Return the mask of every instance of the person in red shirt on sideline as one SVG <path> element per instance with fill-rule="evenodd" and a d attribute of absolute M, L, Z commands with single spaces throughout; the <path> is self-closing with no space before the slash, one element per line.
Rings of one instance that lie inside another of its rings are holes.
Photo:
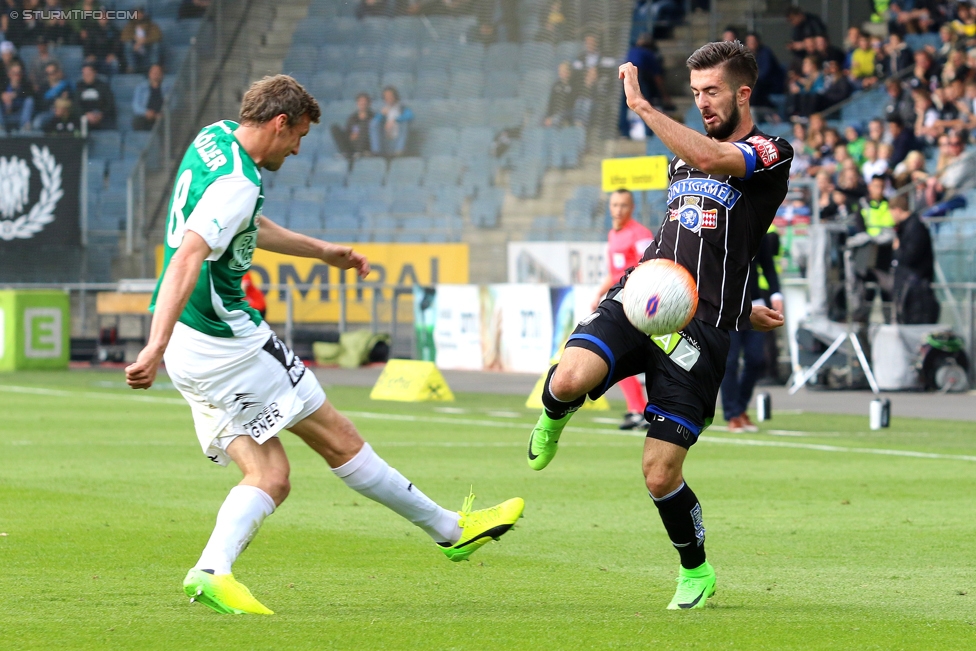
<path fill-rule="evenodd" d="M 242 277 L 241 286 L 245 294 L 246 300 L 251 307 L 259 312 L 263 319 L 266 314 L 266 302 L 264 294 L 253 281 L 252 272 L 248 272 Z"/>
<path fill-rule="evenodd" d="M 607 292 L 620 278 L 628 268 L 636 266 L 640 261 L 646 249 L 653 242 L 654 237 L 650 230 L 632 218 L 634 203 L 633 195 L 628 189 L 618 189 L 610 195 L 609 205 L 612 227 L 608 234 L 608 273 L 601 284 L 590 308 L 595 311 L 603 297 Z M 646 397 L 642 386 L 636 376 L 630 376 L 618 383 L 626 399 L 627 412 L 619 429 L 631 429 L 647 427 L 647 423 L 643 414 L 646 403 Z"/>

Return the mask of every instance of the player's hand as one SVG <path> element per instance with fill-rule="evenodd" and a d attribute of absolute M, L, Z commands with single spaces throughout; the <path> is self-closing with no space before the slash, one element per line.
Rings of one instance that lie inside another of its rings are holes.
<path fill-rule="evenodd" d="M 140 353 L 136 361 L 125 369 L 127 385 L 134 389 L 148 389 L 152 386 L 160 364 L 162 360 L 162 353 L 154 350 L 147 346 Z"/>
<path fill-rule="evenodd" d="M 750 317 L 750 321 L 754 330 L 761 332 L 767 332 L 784 325 L 784 318 L 781 312 L 759 305 L 753 305 Z"/>
<path fill-rule="evenodd" d="M 620 65 L 618 71 L 619 79 L 623 80 L 623 86 L 628 107 L 635 110 L 635 107 L 645 100 L 640 89 L 638 75 L 638 68 L 632 63 L 626 62 Z"/>
<path fill-rule="evenodd" d="M 360 278 L 364 278 L 370 273 L 370 266 L 366 257 L 363 255 L 354 251 L 351 247 L 337 246 L 333 245 L 330 251 L 323 256 L 323 261 L 331 265 L 341 269 L 355 269 Z"/>
<path fill-rule="evenodd" d="M 773 310 L 781 314 L 784 314 L 784 306 L 783 299 L 776 297 L 771 300 Z"/>

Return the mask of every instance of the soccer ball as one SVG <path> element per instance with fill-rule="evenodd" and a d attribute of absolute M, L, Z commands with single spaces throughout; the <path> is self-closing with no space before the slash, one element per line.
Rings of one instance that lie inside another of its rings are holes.
<path fill-rule="evenodd" d="M 627 318 L 634 327 L 648 335 L 663 335 L 679 331 L 688 325 L 697 310 L 698 294 L 694 279 L 684 267 L 668 259 L 654 259 L 642 263 L 631 273 L 621 292 L 622 305 Z"/>

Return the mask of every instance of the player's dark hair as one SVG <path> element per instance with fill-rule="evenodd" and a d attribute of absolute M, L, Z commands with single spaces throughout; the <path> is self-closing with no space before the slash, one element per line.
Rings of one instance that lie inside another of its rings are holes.
<path fill-rule="evenodd" d="M 287 75 L 280 74 L 273 76 L 267 76 L 253 83 L 245 94 L 241 105 L 239 121 L 243 124 L 264 124 L 282 114 L 286 115 L 289 127 L 295 125 L 303 115 L 307 115 L 312 123 L 318 123 L 321 115 L 321 110 L 316 100 L 293 78 Z"/>
<path fill-rule="evenodd" d="M 751 51 L 739 41 L 735 41 L 723 41 L 707 43 L 694 52 L 687 60 L 687 65 L 690 70 L 697 71 L 723 67 L 725 79 L 736 92 L 741 86 L 755 87 L 758 75 L 758 68 L 756 60 Z"/>

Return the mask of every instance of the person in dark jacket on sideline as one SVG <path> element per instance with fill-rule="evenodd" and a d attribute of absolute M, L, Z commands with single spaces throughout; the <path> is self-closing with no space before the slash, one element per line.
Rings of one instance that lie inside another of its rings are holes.
<path fill-rule="evenodd" d="M 751 96 L 751 107 L 761 106 L 768 107 L 773 106 L 768 95 L 775 94 L 783 94 L 785 90 L 785 72 L 771 48 L 761 42 L 759 35 L 755 33 L 748 33 L 746 37 L 745 44 L 756 58 L 758 69 L 758 76 L 756 84 Z"/>
<path fill-rule="evenodd" d="M 907 195 L 899 195 L 890 200 L 889 207 L 895 226 L 896 239 L 893 245 L 893 255 L 892 268 L 894 276 L 893 287 L 897 322 L 907 324 L 934 323 L 938 321 L 940 308 L 930 284 L 934 276 L 934 257 L 932 241 L 928 228 L 916 213 L 909 211 Z"/>

